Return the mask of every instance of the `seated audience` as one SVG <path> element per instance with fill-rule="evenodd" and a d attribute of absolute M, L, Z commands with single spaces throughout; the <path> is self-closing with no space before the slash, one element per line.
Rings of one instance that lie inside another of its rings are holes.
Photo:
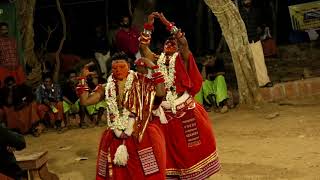
<path fill-rule="evenodd" d="M 202 71 L 203 79 L 205 80 L 200 91 L 195 97 L 195 98 L 199 103 L 203 103 L 208 112 L 209 110 L 210 112 L 210 107 L 215 107 L 219 112 L 224 113 L 228 111 L 228 108 L 226 103 L 228 98 L 227 86 L 225 81 L 224 74 L 225 76 L 224 64 L 223 59 L 210 55 L 206 55 L 206 59 L 203 62 Z"/>
<path fill-rule="evenodd" d="M 107 105 L 105 101 L 104 100 L 92 105 L 86 106 L 87 113 L 89 114 L 90 119 L 95 125 L 99 125 L 100 122 L 101 124 L 101 119 Z M 93 92 L 100 88 L 101 88 L 101 84 L 103 83 L 103 79 L 99 77 L 94 75 L 91 75 L 87 78 L 87 82 L 91 92 Z"/>
<path fill-rule="evenodd" d="M 67 127 L 70 120 L 69 118 L 72 117 L 74 120 L 76 114 L 79 114 L 80 118 L 80 122 L 79 126 L 81 127 L 83 125 L 85 116 L 85 112 L 84 107 L 80 105 L 78 97 L 76 93 L 76 87 L 78 82 L 77 77 L 76 71 L 72 70 L 66 74 L 68 78 L 62 89 L 63 99 L 63 108 L 65 116 L 65 123 Z"/>
<path fill-rule="evenodd" d="M 37 106 L 33 99 L 32 88 L 24 84 L 17 85 L 14 77 L 9 76 L 4 79 L 4 86 L 1 90 L 0 95 L 1 93 L 1 99 L 4 118 L 5 123 L 8 128 L 16 131 L 22 134 L 25 134 L 30 132 L 37 137 L 40 133 L 38 128 L 40 119 L 37 113 Z"/>
<path fill-rule="evenodd" d="M 58 84 L 54 84 L 51 75 L 47 74 L 46 74 L 44 75 L 43 76 L 43 81 L 37 89 L 36 92 L 36 97 L 38 104 L 38 113 L 40 117 L 40 119 L 44 122 L 47 127 L 51 127 L 54 124 L 58 131 L 61 132 L 62 128 L 62 122 L 64 118 L 63 114 L 63 110 L 62 95 L 60 87 Z"/>

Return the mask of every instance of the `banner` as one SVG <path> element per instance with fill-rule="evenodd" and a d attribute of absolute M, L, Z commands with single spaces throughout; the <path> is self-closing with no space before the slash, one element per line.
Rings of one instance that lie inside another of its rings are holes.
<path fill-rule="evenodd" d="M 289 10 L 291 19 L 292 27 L 295 30 L 305 30 L 316 29 L 320 29 L 320 1 L 316 1 L 312 2 L 300 4 L 289 6 Z"/>

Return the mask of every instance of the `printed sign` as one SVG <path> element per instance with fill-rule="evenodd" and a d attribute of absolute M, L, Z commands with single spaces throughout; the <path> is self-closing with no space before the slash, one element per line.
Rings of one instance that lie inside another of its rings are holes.
<path fill-rule="evenodd" d="M 305 30 L 316 29 L 320 29 L 320 1 L 316 1 L 312 2 L 300 4 L 289 6 L 289 10 L 291 19 L 292 26 L 294 30 Z"/>

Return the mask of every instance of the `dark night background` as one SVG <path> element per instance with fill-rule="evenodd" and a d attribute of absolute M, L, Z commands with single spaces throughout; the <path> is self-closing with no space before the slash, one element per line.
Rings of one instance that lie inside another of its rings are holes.
<path fill-rule="evenodd" d="M 94 35 L 95 26 L 100 25 L 106 25 L 106 17 L 108 17 L 109 27 L 110 29 L 112 23 L 118 23 L 121 16 L 128 13 L 128 9 L 127 0 L 118 0 L 105 2 L 105 0 L 62 0 L 62 5 L 66 19 L 67 25 L 67 39 L 65 42 L 63 50 L 64 53 L 72 53 L 83 56 L 91 56 L 90 47 L 90 42 Z M 159 12 L 163 12 L 170 21 L 174 21 L 178 27 L 182 28 L 186 35 L 192 51 L 197 49 L 195 46 L 196 37 L 195 33 L 197 28 L 201 28 L 200 31 L 203 37 L 202 47 L 205 49 L 208 45 L 208 38 L 206 39 L 207 30 L 208 28 L 206 24 L 209 20 L 205 19 L 200 23 L 200 27 L 196 26 L 197 22 L 196 15 L 196 11 L 198 6 L 199 0 L 157 0 L 156 9 Z M 41 26 L 51 25 L 52 28 L 58 23 L 60 23 L 60 18 L 55 5 L 55 1 L 38 0 L 36 6 L 34 27 L 35 29 L 35 38 L 37 49 L 44 42 L 47 36 L 46 32 Z M 291 30 L 291 23 L 288 9 L 288 5 L 311 1 L 303 0 L 288 1 L 280 0 L 278 1 L 279 13 L 277 18 L 278 22 L 277 34 L 278 38 L 278 43 L 283 44 L 288 42 L 288 35 Z M 58 47 L 59 42 L 62 35 L 61 24 L 59 24 L 58 30 L 54 32 L 48 46 L 48 51 L 55 51 Z M 221 36 L 221 31 L 219 25 L 214 16 L 212 16 L 214 36 L 214 47 L 216 48 L 217 45 Z M 156 23 L 156 27 L 157 31 L 154 33 L 153 38 L 156 41 L 163 41 L 167 33 L 162 33 L 166 31 Z M 267 7 L 268 0 L 257 0 L 253 2 L 256 6 L 263 7 Z M 206 5 L 202 13 L 207 14 L 208 8 Z M 136 3 L 136 0 L 132 0 L 132 4 Z M 207 18 L 207 15 L 202 17 Z M 200 3 L 204 3 L 202 0 Z"/>

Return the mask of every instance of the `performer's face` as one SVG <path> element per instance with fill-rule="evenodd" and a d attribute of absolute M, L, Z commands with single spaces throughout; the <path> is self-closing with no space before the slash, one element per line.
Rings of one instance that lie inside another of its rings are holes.
<path fill-rule="evenodd" d="M 176 40 L 170 39 L 171 40 L 167 40 L 164 45 L 164 51 L 167 55 L 171 55 L 176 52 L 178 51 L 178 47 L 177 42 Z"/>
<path fill-rule="evenodd" d="M 113 60 L 112 65 L 112 71 L 113 77 L 117 80 L 122 80 L 126 78 L 129 72 L 129 64 L 124 60 Z"/>

